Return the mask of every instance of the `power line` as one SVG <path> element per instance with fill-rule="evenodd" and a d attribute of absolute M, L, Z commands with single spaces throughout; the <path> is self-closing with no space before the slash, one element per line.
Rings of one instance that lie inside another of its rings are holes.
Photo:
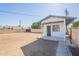
<path fill-rule="evenodd" d="M 17 12 L 7 11 L 2 11 L 0 10 L 1 13 L 13 14 L 20 15 L 24 15 L 31 16 L 40 17 L 44 17 L 42 16 L 36 15 L 32 15 L 24 13 Z"/>

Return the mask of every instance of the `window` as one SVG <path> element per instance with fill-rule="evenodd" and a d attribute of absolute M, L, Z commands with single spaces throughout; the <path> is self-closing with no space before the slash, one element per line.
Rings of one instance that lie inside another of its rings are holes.
<path fill-rule="evenodd" d="M 53 25 L 52 27 L 52 31 L 57 32 L 61 31 L 60 30 L 60 26 L 58 25 Z"/>

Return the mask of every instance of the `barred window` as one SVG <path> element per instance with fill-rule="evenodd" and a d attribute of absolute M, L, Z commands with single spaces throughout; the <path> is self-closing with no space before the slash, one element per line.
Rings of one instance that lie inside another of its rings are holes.
<path fill-rule="evenodd" d="M 52 27 L 52 31 L 57 32 L 61 31 L 60 30 L 60 26 L 58 25 L 53 25 Z"/>

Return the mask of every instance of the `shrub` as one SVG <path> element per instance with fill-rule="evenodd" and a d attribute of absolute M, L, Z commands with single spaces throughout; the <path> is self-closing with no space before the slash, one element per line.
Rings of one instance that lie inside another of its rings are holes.
<path fill-rule="evenodd" d="M 72 27 L 76 27 L 75 28 L 79 27 L 79 21 L 75 21 L 74 23 L 73 21 Z"/>
<path fill-rule="evenodd" d="M 31 25 L 32 30 L 33 29 L 40 29 L 41 27 L 41 23 L 35 22 Z"/>

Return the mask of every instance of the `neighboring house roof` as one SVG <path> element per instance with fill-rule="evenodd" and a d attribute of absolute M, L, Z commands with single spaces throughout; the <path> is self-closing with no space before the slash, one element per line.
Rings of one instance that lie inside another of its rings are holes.
<path fill-rule="evenodd" d="M 46 17 L 39 22 L 41 22 L 51 17 L 63 18 L 67 19 L 66 20 L 66 25 L 70 24 L 75 18 L 76 20 L 76 17 L 72 17 L 60 16 L 52 15 L 50 15 Z"/>

